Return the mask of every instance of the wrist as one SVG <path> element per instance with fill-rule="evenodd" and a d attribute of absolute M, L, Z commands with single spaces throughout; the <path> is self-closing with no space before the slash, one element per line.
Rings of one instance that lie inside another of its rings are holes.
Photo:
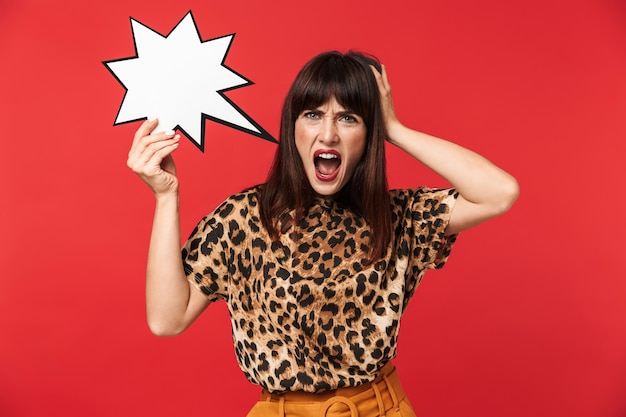
<path fill-rule="evenodd" d="M 174 203 L 178 204 L 179 200 L 179 195 L 178 190 L 174 190 L 176 191 L 159 192 L 154 194 L 157 204 L 169 204 Z"/>
<path fill-rule="evenodd" d="M 397 120 L 394 121 L 387 124 L 387 138 L 389 142 L 395 145 L 398 145 L 402 138 L 406 136 L 405 132 L 406 128 Z"/>

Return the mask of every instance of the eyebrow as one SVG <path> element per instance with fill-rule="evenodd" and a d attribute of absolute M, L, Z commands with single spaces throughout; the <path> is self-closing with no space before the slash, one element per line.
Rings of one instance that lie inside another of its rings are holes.
<path fill-rule="evenodd" d="M 344 109 L 334 114 L 337 116 L 347 116 L 345 115 L 356 116 L 361 118 L 363 117 L 356 112 L 350 109 Z M 301 114 L 305 112 L 312 111 L 318 112 L 322 114 L 327 114 L 327 113 L 323 111 L 318 106 L 316 107 L 312 107 L 303 109 L 301 113 Z"/>

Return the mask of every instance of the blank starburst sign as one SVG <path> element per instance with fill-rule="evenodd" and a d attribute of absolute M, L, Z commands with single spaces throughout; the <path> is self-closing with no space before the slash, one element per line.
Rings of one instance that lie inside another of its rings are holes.
<path fill-rule="evenodd" d="M 253 84 L 223 64 L 235 34 L 204 41 L 201 40 L 197 26 L 190 10 L 168 35 L 164 36 L 131 18 L 131 25 L 137 56 L 103 62 L 126 90 L 114 124 L 120 124 L 145 119 L 152 116 L 157 117 L 159 121 L 156 131 L 180 129 L 200 150 L 204 151 L 205 133 L 205 118 L 248 133 L 269 141 L 276 142 L 274 138 L 225 95 L 226 91 Z"/>

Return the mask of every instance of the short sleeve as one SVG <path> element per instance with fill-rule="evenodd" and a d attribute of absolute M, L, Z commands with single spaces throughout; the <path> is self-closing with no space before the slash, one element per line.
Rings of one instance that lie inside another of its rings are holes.
<path fill-rule="evenodd" d="M 445 236 L 445 232 L 449 222 L 452 210 L 459 194 L 453 189 L 443 189 L 437 190 L 419 189 L 410 205 L 411 215 L 411 226 L 414 232 L 412 261 L 414 272 L 430 269 L 438 269 L 443 267 L 447 261 L 453 245 L 458 235 Z"/>
<path fill-rule="evenodd" d="M 408 190 L 393 190 L 391 195 L 394 208 L 394 224 L 396 232 L 396 240 L 397 264 L 406 266 L 405 275 L 405 305 L 412 296 L 424 273 L 430 269 L 438 269 L 443 267 L 447 261 L 457 235 L 446 236 L 445 232 L 458 194 L 455 189 L 433 189 L 422 187 Z"/>
<path fill-rule="evenodd" d="M 197 225 L 183 247 L 182 252 L 183 266 L 188 279 L 196 288 L 202 292 L 212 301 L 226 298 L 228 293 L 229 273 L 232 262 L 232 246 L 229 242 L 232 235 L 228 230 L 232 228 L 230 216 L 235 209 L 232 201 L 226 200 L 211 213 L 202 219 Z"/>

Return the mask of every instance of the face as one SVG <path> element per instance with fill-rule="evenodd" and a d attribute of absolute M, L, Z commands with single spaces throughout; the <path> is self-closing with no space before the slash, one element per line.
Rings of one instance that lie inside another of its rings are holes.
<path fill-rule="evenodd" d="M 341 190 L 350 179 L 364 152 L 366 140 L 366 127 L 362 118 L 342 107 L 332 96 L 327 102 L 315 108 L 304 110 L 297 118 L 295 124 L 295 142 L 309 182 L 316 193 L 323 196 L 332 196 Z"/>

